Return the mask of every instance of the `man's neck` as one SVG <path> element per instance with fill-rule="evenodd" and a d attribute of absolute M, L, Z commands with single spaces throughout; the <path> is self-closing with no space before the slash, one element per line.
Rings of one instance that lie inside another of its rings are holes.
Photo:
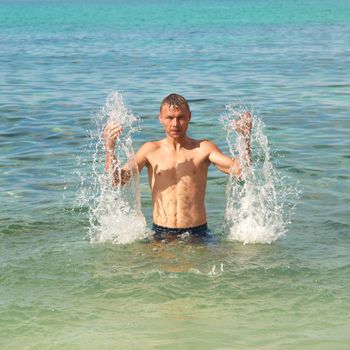
<path fill-rule="evenodd" d="M 175 151 L 179 151 L 187 145 L 189 140 L 188 136 L 185 135 L 183 138 L 179 139 L 175 139 L 171 137 L 167 136 L 164 140 L 164 141 L 171 149 Z"/>

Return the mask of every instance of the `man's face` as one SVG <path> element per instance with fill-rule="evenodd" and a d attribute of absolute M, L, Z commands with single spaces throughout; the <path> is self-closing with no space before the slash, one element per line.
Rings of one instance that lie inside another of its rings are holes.
<path fill-rule="evenodd" d="M 183 138 L 186 134 L 191 116 L 191 112 L 187 110 L 185 106 L 176 107 L 174 106 L 164 105 L 161 110 L 159 117 L 160 122 L 164 127 L 166 134 L 171 137 L 175 139 L 179 139 Z"/>

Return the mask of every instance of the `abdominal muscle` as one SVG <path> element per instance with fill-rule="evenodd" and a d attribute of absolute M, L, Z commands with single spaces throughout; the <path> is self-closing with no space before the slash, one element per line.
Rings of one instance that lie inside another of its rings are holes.
<path fill-rule="evenodd" d="M 206 223 L 206 213 L 204 201 L 205 193 L 205 181 L 201 181 L 188 176 L 184 176 L 176 184 L 172 185 L 165 189 L 159 190 L 155 185 L 152 191 L 153 207 L 153 220 L 155 224 L 171 228 L 183 228 L 199 226 Z"/>

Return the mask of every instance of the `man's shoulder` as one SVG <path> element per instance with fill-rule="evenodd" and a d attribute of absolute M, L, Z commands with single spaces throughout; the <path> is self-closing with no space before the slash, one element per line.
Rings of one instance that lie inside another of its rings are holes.
<path fill-rule="evenodd" d="M 204 149 L 205 150 L 209 150 L 216 149 L 217 147 L 215 143 L 207 139 L 200 139 L 202 140 L 197 140 L 198 142 L 199 147 Z"/>
<path fill-rule="evenodd" d="M 160 148 L 160 142 L 162 141 L 147 141 L 149 142 L 145 142 L 140 148 L 140 151 L 147 153 L 148 153 Z"/>
<path fill-rule="evenodd" d="M 191 139 L 194 149 L 198 150 L 201 154 L 205 154 L 208 155 L 212 153 L 213 151 L 217 150 L 217 147 L 214 142 L 211 141 L 207 139 Z"/>
<path fill-rule="evenodd" d="M 136 154 L 136 159 L 138 159 L 140 163 L 140 164 L 147 165 L 149 162 L 150 158 L 152 158 L 155 151 L 160 148 L 159 141 L 150 141 L 141 145 Z"/>

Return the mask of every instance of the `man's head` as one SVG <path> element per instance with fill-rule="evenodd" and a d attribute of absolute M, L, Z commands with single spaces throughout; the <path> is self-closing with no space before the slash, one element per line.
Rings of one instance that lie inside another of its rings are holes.
<path fill-rule="evenodd" d="M 180 95 L 173 93 L 164 98 L 161 104 L 160 109 L 159 119 L 164 128 L 167 135 L 175 139 L 179 139 L 183 138 L 186 134 L 188 127 L 189 122 L 191 118 L 191 112 L 188 104 L 185 98 Z"/>
<path fill-rule="evenodd" d="M 162 112 L 162 107 L 167 105 L 170 107 L 175 107 L 178 109 L 180 109 L 182 107 L 186 108 L 189 113 L 190 113 L 190 109 L 187 101 L 184 97 L 175 93 L 172 93 L 164 98 L 161 103 L 160 108 L 160 112 Z"/>

